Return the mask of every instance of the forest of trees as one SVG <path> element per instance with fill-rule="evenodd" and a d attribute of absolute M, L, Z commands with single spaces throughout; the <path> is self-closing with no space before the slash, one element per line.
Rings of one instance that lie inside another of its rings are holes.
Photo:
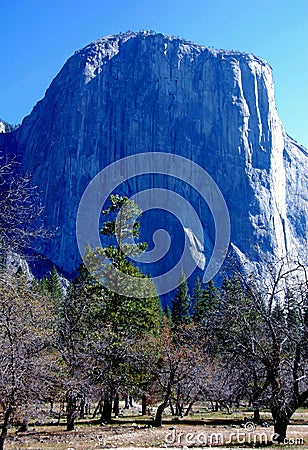
<path fill-rule="evenodd" d="M 170 306 L 164 312 L 154 287 L 150 297 L 142 298 L 119 294 L 105 287 L 82 265 L 75 280 L 65 289 L 56 268 L 40 280 L 27 277 L 20 267 L 17 271 L 8 270 L 5 263 L 8 250 L 22 252 L 23 247 L 28 246 L 32 237 L 44 236 L 44 230 L 36 224 L 41 211 L 29 180 L 22 179 L 6 181 L 4 168 L 0 175 L 0 204 L 1 208 L 0 219 L 0 250 L 2 262 L 0 272 L 0 407 L 1 426 L 0 450 L 3 448 L 10 423 L 18 424 L 21 430 L 26 430 L 29 422 L 66 418 L 67 431 L 74 429 L 75 421 L 90 415 L 100 423 L 108 424 L 119 415 L 119 400 L 133 398 L 142 405 L 142 414 L 146 415 L 149 404 L 155 406 L 155 416 L 151 420 L 152 426 L 161 426 L 164 412 L 168 406 L 173 416 L 182 417 L 189 414 L 196 402 L 204 402 L 214 409 L 238 407 L 242 404 L 254 405 L 256 423 L 260 420 L 259 409 L 264 406 L 271 410 L 275 431 L 283 443 L 291 416 L 299 407 L 307 405 L 308 397 L 308 284 L 306 267 L 300 261 L 291 261 L 286 258 L 263 269 L 267 276 L 261 288 L 252 274 L 248 275 L 234 264 L 220 287 L 211 280 L 205 287 L 197 277 L 193 290 L 189 291 L 184 272 Z M 108 256 L 119 270 L 141 279 L 145 277 L 129 258 L 130 249 L 127 243 L 124 252 L 118 240 L 115 245 L 114 235 L 138 238 L 138 223 L 129 231 L 124 222 L 115 221 L 115 216 L 125 204 L 128 212 L 138 208 L 129 199 L 115 195 L 110 197 L 110 207 L 102 213 L 106 219 L 101 233 L 111 242 L 101 252 L 100 257 Z M 22 210 L 16 206 L 26 191 L 28 201 Z M 87 257 L 93 258 L 97 252 L 94 248 Z M 17 200 L 9 204 L 13 191 Z M 140 252 L 146 248 L 146 244 L 139 243 Z M 14 221 L 17 207 L 20 218 Z"/>

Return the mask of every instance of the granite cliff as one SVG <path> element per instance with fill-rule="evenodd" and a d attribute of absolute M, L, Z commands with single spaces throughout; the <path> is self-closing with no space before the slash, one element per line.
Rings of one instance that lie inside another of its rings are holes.
<path fill-rule="evenodd" d="M 1 137 L 2 146 L 21 157 L 23 172 L 31 173 L 42 194 L 42 200 L 46 207 L 46 222 L 49 227 L 57 227 L 58 231 L 53 241 L 45 244 L 37 249 L 67 273 L 74 271 L 80 261 L 75 234 L 76 215 L 81 196 L 89 181 L 103 168 L 122 157 L 143 152 L 166 152 L 184 156 L 204 168 L 213 178 L 226 200 L 231 220 L 231 246 L 237 255 L 258 263 L 271 255 L 280 256 L 293 252 L 305 253 L 307 246 L 307 198 L 308 158 L 306 150 L 287 135 L 276 110 L 271 66 L 267 62 L 251 54 L 207 48 L 178 38 L 145 32 L 130 33 L 102 38 L 75 53 L 52 82 L 45 95 L 17 130 Z M 187 198 L 195 208 L 202 222 L 205 235 L 204 252 L 209 258 L 215 235 L 215 228 L 206 205 L 199 202 L 198 193 L 169 177 L 163 183 L 165 188 L 176 191 Z M 146 219 L 143 235 L 148 240 L 147 234 L 155 229 L 155 220 L 169 229 L 172 238 L 178 236 L 177 224 L 169 216 L 163 217 L 157 211 Z M 122 186 L 121 191 L 130 194 L 152 186 L 154 182 L 144 177 L 137 177 Z M 166 266 L 172 264 L 178 253 L 176 247 L 166 259 Z M 153 270 L 157 274 L 162 267 Z"/>

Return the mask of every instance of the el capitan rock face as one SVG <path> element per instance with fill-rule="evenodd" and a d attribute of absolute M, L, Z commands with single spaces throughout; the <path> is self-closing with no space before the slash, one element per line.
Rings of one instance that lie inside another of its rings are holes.
<path fill-rule="evenodd" d="M 10 150 L 22 156 L 22 171 L 34 174 L 34 181 L 42 192 L 42 200 L 46 207 L 47 226 L 59 228 L 53 241 L 46 244 L 39 250 L 67 273 L 76 270 L 80 260 L 75 237 L 76 214 L 82 193 L 92 178 L 103 168 L 122 157 L 143 152 L 166 152 L 181 155 L 197 163 L 212 176 L 226 200 L 231 220 L 231 243 L 238 256 L 245 255 L 253 262 L 260 261 L 270 254 L 280 256 L 293 251 L 305 252 L 307 244 L 307 154 L 305 149 L 288 137 L 279 119 L 275 106 L 271 68 L 265 61 L 252 55 L 239 52 L 216 50 L 164 35 L 140 32 L 102 38 L 74 54 L 67 62 L 49 87 L 43 100 L 39 102 L 6 144 Z M 163 187 L 187 195 L 202 221 L 205 234 L 205 252 L 208 258 L 214 241 L 215 231 L 209 211 L 201 204 L 197 193 L 175 183 L 174 179 L 168 177 Z M 130 194 L 152 186 L 151 181 L 139 177 L 123 186 L 123 192 Z M 174 238 L 177 232 L 172 223 L 171 232 Z M 168 226 L 169 217 L 159 218 Z M 148 219 L 147 226 L 153 222 L 153 217 Z"/>

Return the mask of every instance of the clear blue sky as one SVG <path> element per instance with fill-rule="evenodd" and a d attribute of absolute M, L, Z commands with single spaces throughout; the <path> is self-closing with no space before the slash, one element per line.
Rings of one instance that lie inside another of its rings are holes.
<path fill-rule="evenodd" d="M 105 35 L 132 30 L 148 29 L 185 38 L 203 45 L 250 52 L 262 57 L 270 63 L 273 69 L 277 108 L 287 132 L 299 142 L 308 148 L 308 0 L 125 0 L 0 0 L 0 117 L 11 123 L 18 123 L 29 113 L 36 102 L 43 97 L 47 87 L 70 55 L 94 40 Z"/>

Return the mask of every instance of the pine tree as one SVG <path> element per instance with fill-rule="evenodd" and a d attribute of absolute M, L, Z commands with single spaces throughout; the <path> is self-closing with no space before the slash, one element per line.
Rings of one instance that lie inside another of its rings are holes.
<path fill-rule="evenodd" d="M 117 398 L 120 389 L 129 391 L 130 387 L 144 383 L 145 375 L 140 372 L 140 367 L 134 370 L 129 354 L 129 350 L 147 335 L 158 336 L 163 322 L 163 315 L 160 302 L 153 282 L 141 272 L 137 266 L 133 263 L 130 257 L 141 253 L 146 249 L 147 243 L 137 243 L 133 241 L 139 237 L 139 223 L 135 219 L 142 213 L 137 205 L 126 197 L 113 194 L 110 198 L 111 205 L 107 209 L 102 211 L 103 216 L 108 216 L 109 220 L 104 222 L 101 232 L 105 237 L 104 242 L 109 243 L 104 248 L 88 249 L 85 260 L 92 273 L 102 282 L 105 301 L 103 314 L 104 336 L 99 343 L 95 359 L 97 365 L 102 373 L 97 378 L 97 382 L 102 383 L 105 387 L 101 420 L 108 424 L 111 419 L 113 398 Z M 130 275 L 126 279 L 134 279 L 130 284 L 122 281 L 122 274 Z M 112 264 L 106 264 L 107 257 Z"/>
<path fill-rule="evenodd" d="M 147 331 L 157 332 L 160 328 L 163 315 L 160 302 L 153 282 L 139 270 L 129 257 L 143 252 L 148 244 L 140 242 L 131 242 L 139 237 L 139 222 L 135 220 L 142 212 L 135 203 L 126 197 L 122 197 L 118 195 L 110 195 L 110 201 L 111 205 L 106 209 L 102 211 L 103 216 L 110 216 L 110 220 L 104 222 L 101 232 L 111 243 L 102 249 L 89 249 L 86 258 L 87 266 L 93 268 L 93 273 L 103 274 L 101 278 L 104 282 L 107 300 L 106 305 L 106 323 L 110 324 L 112 330 L 116 333 L 129 329 L 133 335 Z M 122 274 L 130 275 L 130 279 L 134 279 L 133 284 L 125 286 L 124 295 L 120 294 L 115 288 L 122 284 L 121 279 Z M 148 288 L 148 295 L 138 299 L 138 290 L 146 278 Z M 113 263 L 104 268 L 104 261 L 106 257 Z"/>
<path fill-rule="evenodd" d="M 190 315 L 190 298 L 189 291 L 185 274 L 182 270 L 180 278 L 180 284 L 178 288 L 175 296 L 172 302 L 172 319 L 175 326 L 180 326 L 189 323 L 191 318 Z"/>
<path fill-rule="evenodd" d="M 197 277 L 195 283 L 193 291 L 192 302 L 192 306 L 193 318 L 195 322 L 199 322 L 202 316 L 202 315 L 203 291 L 201 281 L 199 277 Z"/>
<path fill-rule="evenodd" d="M 165 319 L 167 327 L 170 328 L 172 327 L 172 313 L 170 308 L 168 304 L 166 307 L 165 314 Z"/>
<path fill-rule="evenodd" d="M 53 266 L 52 270 L 49 275 L 45 275 L 41 280 L 34 280 L 33 283 L 38 291 L 42 293 L 43 295 L 47 295 L 52 298 L 54 302 L 60 300 L 64 297 L 64 292 L 58 272 L 55 266 Z"/>
<path fill-rule="evenodd" d="M 63 292 L 58 272 L 55 266 L 53 266 L 51 273 L 48 279 L 47 280 L 47 284 L 48 290 L 51 295 L 52 299 L 61 299 L 63 296 Z"/>
<path fill-rule="evenodd" d="M 218 291 L 216 287 L 213 279 L 211 279 L 206 285 L 206 287 L 203 292 L 203 314 L 205 314 L 209 311 L 214 311 L 218 308 L 219 300 Z"/>
<path fill-rule="evenodd" d="M 206 285 L 205 289 L 202 289 L 201 283 L 199 278 L 197 278 L 195 283 L 193 295 L 193 317 L 195 322 L 199 322 L 204 319 L 208 318 L 209 314 L 210 314 L 218 308 L 219 300 L 218 291 L 215 285 L 214 280 L 210 280 Z"/>

